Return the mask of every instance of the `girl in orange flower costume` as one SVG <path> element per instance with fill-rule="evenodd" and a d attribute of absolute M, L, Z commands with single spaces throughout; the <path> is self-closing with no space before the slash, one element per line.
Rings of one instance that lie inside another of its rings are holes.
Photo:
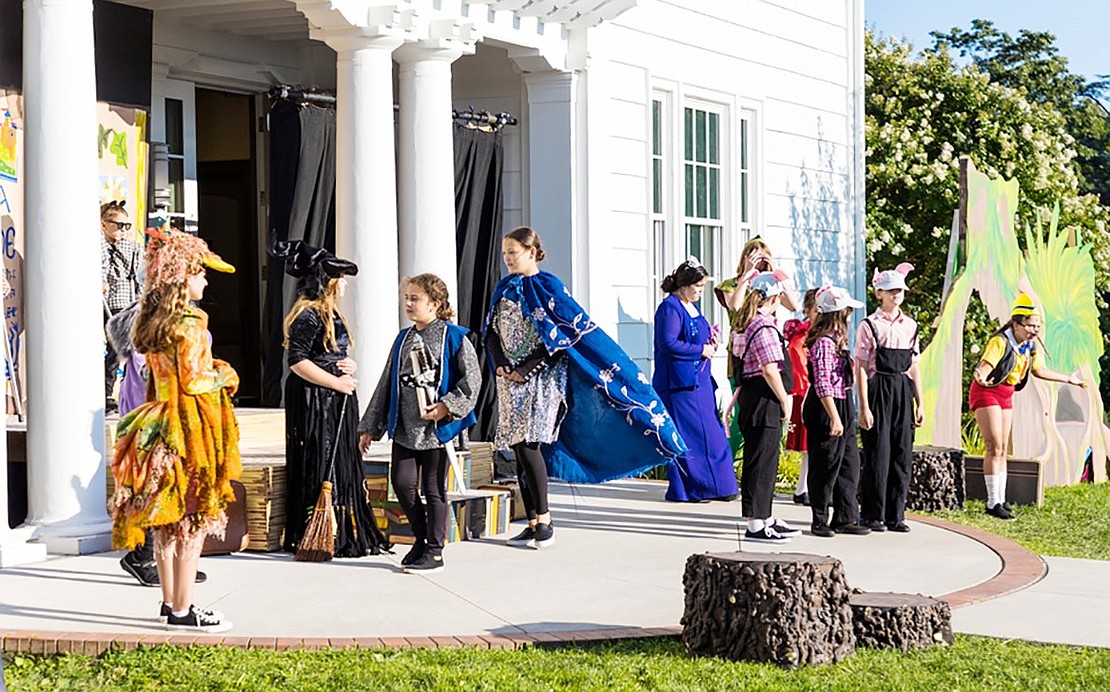
<path fill-rule="evenodd" d="M 239 384 L 239 376 L 226 362 L 212 358 L 207 314 L 191 304 L 200 299 L 206 286 L 205 267 L 230 273 L 235 270 L 210 251 L 204 241 L 187 233 L 151 231 L 147 251 L 147 282 L 133 332 L 134 348 L 145 355 L 149 372 L 147 401 L 120 419 L 112 468 L 117 488 L 110 504 L 115 547 L 131 549 L 143 541 L 145 527 L 154 528 L 156 561 L 163 595 L 162 613 L 171 629 L 222 631 L 230 627 L 221 614 L 193 607 L 192 592 L 197 564 L 206 535 L 222 535 L 227 524 L 226 507 L 234 498 L 230 482 L 241 474 L 238 444 L 238 426 L 231 400 Z"/>

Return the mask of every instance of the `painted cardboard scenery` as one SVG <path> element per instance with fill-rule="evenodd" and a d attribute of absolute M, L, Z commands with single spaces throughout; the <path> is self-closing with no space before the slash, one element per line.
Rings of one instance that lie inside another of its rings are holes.
<path fill-rule="evenodd" d="M 961 180 L 966 192 L 960 213 L 966 233 L 962 256 L 966 259 L 946 294 L 934 337 L 921 356 L 925 424 L 917 433 L 916 444 L 961 448 L 961 410 L 966 394 L 963 390 L 963 330 L 969 303 L 977 293 L 991 317 L 1001 324 L 1008 320 L 1011 304 L 1020 291 L 1031 295 L 1043 316 L 1046 365 L 1057 372 L 1070 373 L 1078 370 L 1087 385 L 1085 389 L 1032 378 L 1029 386 L 1014 395 L 1012 450 L 1014 457 L 1040 460 L 1044 486 L 1078 483 L 1087 455 L 1091 455 L 1095 482 L 1105 481 L 1110 436 L 1099 391 L 1098 360 L 1103 351 L 1095 293 L 1095 276 L 1090 247 L 1081 243 L 1075 230 L 1058 228 L 1058 212 L 1053 212 L 1046 229 L 1042 223 L 1024 231 L 1025 253 L 1020 248 L 1014 226 L 1019 191 L 1017 181 L 989 179 L 964 158 Z"/>
<path fill-rule="evenodd" d="M 23 163 L 24 159 L 22 98 L 19 93 L 0 89 L 0 239 L 3 251 L 3 293 L 5 324 L 3 370 L 8 413 L 21 413 L 25 389 L 22 348 L 24 327 L 23 285 L 24 219 Z M 145 203 L 147 195 L 147 112 L 97 103 L 98 129 L 99 179 L 89 183 L 98 185 L 100 202 L 126 199 L 128 212 L 135 224 L 136 239 L 141 241 L 145 220 Z M 100 233 L 94 225 L 87 232 Z"/>

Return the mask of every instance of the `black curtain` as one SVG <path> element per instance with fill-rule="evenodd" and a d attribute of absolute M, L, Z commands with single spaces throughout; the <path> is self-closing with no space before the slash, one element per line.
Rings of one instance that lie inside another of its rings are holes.
<path fill-rule="evenodd" d="M 500 276 L 500 251 L 503 228 L 503 192 L 502 185 L 503 145 L 500 131 L 486 132 L 455 124 L 454 136 L 456 236 L 458 259 L 458 323 L 474 332 L 480 364 L 485 368 L 487 363 L 480 335 L 491 298 Z M 478 423 L 471 435 L 476 439 L 492 441 L 494 424 L 496 419 L 494 381 L 486 369 L 476 409 Z"/>
<path fill-rule="evenodd" d="M 280 240 L 297 239 L 335 251 L 335 109 L 298 105 L 279 100 L 269 112 L 270 140 L 269 190 L 271 234 Z M 286 368 L 283 345 L 283 320 L 295 299 L 295 280 L 285 275 L 283 261 L 268 257 L 266 292 L 263 325 L 265 349 L 262 390 L 262 406 L 281 407 Z"/>

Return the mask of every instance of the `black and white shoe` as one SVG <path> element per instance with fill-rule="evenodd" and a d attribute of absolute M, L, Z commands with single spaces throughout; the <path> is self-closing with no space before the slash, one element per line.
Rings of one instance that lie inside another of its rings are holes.
<path fill-rule="evenodd" d="M 764 528 L 758 531 L 747 530 L 745 534 L 745 540 L 762 543 L 775 544 L 784 544 L 790 541 L 791 538 L 780 534 L 772 527 L 765 526 Z"/>
<path fill-rule="evenodd" d="M 555 540 L 553 526 L 549 523 L 538 523 L 534 530 L 534 546 L 537 548 L 544 548 L 549 547 L 554 544 Z"/>
<path fill-rule="evenodd" d="M 154 562 L 142 562 L 136 559 L 133 552 L 128 552 L 120 559 L 119 563 L 122 569 L 136 579 L 140 585 L 148 587 L 156 587 L 160 585 L 160 581 L 157 568 Z"/>
<path fill-rule="evenodd" d="M 218 633 L 231 629 L 232 623 L 212 612 L 197 608 L 193 606 L 186 615 L 179 617 L 171 612 L 167 618 L 166 628 L 172 630 L 183 630 Z"/>
<path fill-rule="evenodd" d="M 424 573 L 440 571 L 444 569 L 444 562 L 442 556 L 432 554 L 425 552 L 421 557 L 405 567 L 405 571 L 410 573 L 419 572 Z"/>
<path fill-rule="evenodd" d="M 163 624 L 167 623 L 169 617 L 172 613 L 172 607 L 168 604 L 160 600 L 159 615 L 159 619 Z M 224 619 L 224 615 L 221 611 L 208 609 L 196 608 L 199 612 L 218 619 Z"/>
<path fill-rule="evenodd" d="M 535 530 L 532 526 L 528 526 L 517 535 L 507 540 L 506 545 L 514 547 L 525 547 L 530 548 L 535 547 Z"/>
<path fill-rule="evenodd" d="M 789 538 L 800 536 L 802 532 L 799 530 L 789 526 L 786 522 L 778 519 L 775 519 L 771 526 L 774 531 L 780 535 Z"/>

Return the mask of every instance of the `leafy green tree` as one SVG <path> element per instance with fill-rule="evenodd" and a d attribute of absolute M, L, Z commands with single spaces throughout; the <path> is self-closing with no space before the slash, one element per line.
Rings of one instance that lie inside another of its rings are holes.
<path fill-rule="evenodd" d="M 987 175 L 1017 179 L 1021 192 L 1017 214 L 1019 227 L 1033 226 L 1037 214 L 1046 213 L 1059 200 L 1062 226 L 1078 227 L 1082 241 L 1093 244 L 1100 289 L 1110 287 L 1110 214 L 1095 195 L 1082 193 L 1076 158 L 1076 145 L 1063 115 L 1053 105 L 1032 100 L 1022 90 L 996 82 L 976 65 L 958 66 L 944 41 L 914 57 L 909 45 L 867 32 L 865 52 L 866 71 L 867 209 L 866 230 L 869 265 L 885 268 L 907 260 L 915 265 L 912 303 L 927 339 L 930 327 L 939 312 L 953 212 L 958 208 L 959 156 L 968 155 Z"/>
<path fill-rule="evenodd" d="M 1067 58 L 1059 54 L 1053 33 L 1022 30 L 1015 38 L 1001 31 L 989 20 L 973 20 L 969 30 L 954 28 L 947 33 L 934 31 L 935 50 L 943 43 L 970 59 L 996 83 L 1019 90 L 1032 102 L 1050 105 L 1064 116 L 1067 130 L 1076 140 L 1076 164 L 1080 177 L 1082 191 L 1097 194 L 1103 206 L 1110 206 L 1110 115 L 1103 101 L 1110 83 L 1105 74 L 1095 81 L 1069 71 Z"/>

